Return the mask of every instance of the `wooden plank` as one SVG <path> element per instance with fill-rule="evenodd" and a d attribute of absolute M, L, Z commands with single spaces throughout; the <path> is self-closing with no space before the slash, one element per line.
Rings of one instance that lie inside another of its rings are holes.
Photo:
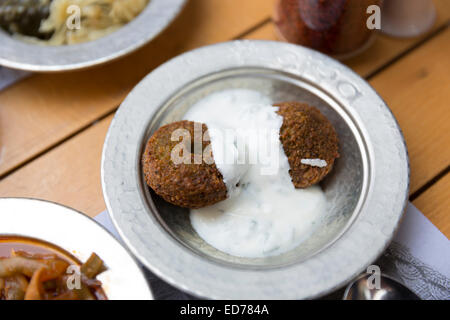
<path fill-rule="evenodd" d="M 450 1 L 446 0 L 434 0 L 438 14 L 436 22 L 432 30 L 428 33 L 418 37 L 407 39 L 395 38 L 382 35 L 378 36 L 374 44 L 366 51 L 360 55 L 345 61 L 347 65 L 364 77 L 369 75 L 376 70 L 380 68 L 390 61 L 397 57 L 427 37 L 436 30 L 449 23 L 450 15 Z"/>
<path fill-rule="evenodd" d="M 412 191 L 432 177 L 445 165 L 449 163 L 450 149 L 441 147 L 450 143 L 446 128 L 449 122 L 450 80 L 450 60 L 445 58 L 450 49 L 450 30 L 442 34 L 377 76 L 372 82 L 385 98 L 399 120 L 405 134 L 411 156 L 412 176 Z M 104 209 L 99 174 L 101 151 L 109 120 L 108 118 L 24 167 L 0 182 L 0 195 L 5 196 L 32 196 L 51 200 L 72 206 L 92 216 Z"/>
<path fill-rule="evenodd" d="M 450 137 L 448 131 L 450 120 L 450 110 L 449 106 L 450 96 L 450 61 L 449 57 L 450 47 L 450 28 L 443 32 L 374 78 L 370 82 L 385 100 L 390 107 L 398 121 L 403 131 L 409 151 L 411 170 L 411 192 L 415 191 L 422 186 L 450 164 Z"/>
<path fill-rule="evenodd" d="M 66 73 L 58 75 L 40 75 L 34 76 L 0 93 L 0 176 L 52 146 L 117 107 L 132 87 L 148 72 L 174 55 L 201 45 L 230 39 L 270 16 L 274 0 L 261 1 L 255 0 L 240 1 L 236 0 L 191 0 L 182 14 L 171 27 L 153 42 L 129 57 L 103 67 L 81 72 Z M 363 75 L 371 72 L 416 43 L 421 39 L 401 40 L 382 37 L 376 45 L 360 57 L 351 60 L 350 65 Z M 437 0 L 439 16 L 437 25 L 441 25 L 450 16 L 450 2 L 443 0 Z M 263 38 L 270 39 L 274 37 L 271 24 L 264 27 L 251 34 L 246 38 Z"/>
<path fill-rule="evenodd" d="M 413 160 L 413 181 L 425 162 L 425 175 L 412 184 L 421 185 L 419 181 L 425 181 L 443 166 L 434 159 L 428 164 L 429 157 L 433 158 L 436 154 L 440 157 L 445 157 L 445 150 L 437 149 L 439 145 L 448 146 L 448 141 L 442 133 L 442 123 L 448 123 L 448 111 L 443 107 L 448 99 L 448 93 L 449 75 L 445 74 L 445 69 L 449 70 L 447 58 L 444 53 L 449 52 L 448 32 L 434 39 L 405 58 L 406 67 L 403 63 L 403 59 L 380 74 L 373 81 L 384 97 L 382 90 L 390 96 L 388 102 L 399 120 L 407 138 L 412 160 L 425 149 L 425 154 L 418 162 Z M 108 118 L 24 167 L 0 182 L 0 196 L 33 196 L 60 202 L 83 211 L 92 216 L 105 209 L 101 191 L 99 174 L 100 160 L 100 153 L 107 128 Z M 417 127 L 416 122 L 421 120 L 420 113 L 425 111 L 426 118 L 423 124 Z M 419 66 L 425 67 L 426 73 L 417 73 Z M 447 117 L 445 121 L 435 121 L 437 117 Z M 430 126 L 433 130 L 436 125 L 437 133 L 429 133 Z M 89 75 L 95 75 L 97 71 L 93 70 L 85 73 Z M 408 112 L 414 113 L 412 120 L 408 120 Z M 410 65 L 416 66 L 416 73 L 412 72 Z M 106 75 L 101 75 L 100 79 L 108 80 Z M 404 77 L 399 74 L 406 71 L 408 75 Z M 431 143 L 435 137 L 439 138 L 435 144 Z M 408 90 L 409 84 L 413 85 L 414 90 Z M 419 95 L 416 101 L 411 93 Z M 46 176 L 53 177 L 48 184 Z M 126 62 L 118 61 L 118 66 L 122 63 L 126 66 Z M 436 165 L 436 170 L 428 170 Z M 104 100 L 99 96 L 98 103 Z M 45 131 L 47 127 L 43 126 L 41 130 Z M 405 103 L 410 103 L 410 109 Z M 88 162 L 82 159 L 88 157 Z M 408 100 L 407 94 L 412 95 Z M 76 108 L 83 108 L 79 104 Z M 421 136 L 423 130 L 425 138 Z M 110 68 L 106 66 L 99 69 Z M 416 135 L 420 138 L 417 142 Z"/>
<path fill-rule="evenodd" d="M 256 0 L 191 0 L 177 20 L 154 41 L 130 56 L 102 67 L 84 71 L 59 74 L 35 75 L 5 90 L 0 93 L 0 141 L 1 145 L 0 176 L 89 124 L 100 117 L 115 109 L 136 83 L 154 68 L 172 57 L 185 51 L 199 46 L 232 39 L 246 30 L 268 18 L 272 9 L 273 0 L 264 1 Z"/>
<path fill-rule="evenodd" d="M 450 18 L 450 1 L 446 0 L 435 0 L 438 16 L 434 28 L 428 33 L 419 37 L 404 39 L 390 37 L 379 34 L 376 39 L 373 45 L 361 54 L 353 58 L 343 61 L 346 64 L 359 74 L 364 77 L 369 75 L 397 57 L 427 37 L 433 32 L 448 23 Z M 277 40 L 274 30 L 274 24 L 271 22 L 256 30 L 245 37 L 249 39 L 258 39 Z"/>
<path fill-rule="evenodd" d="M 102 148 L 108 127 L 113 117 L 109 116 L 81 133 L 67 142 L 59 146 L 0 181 L 0 196 L 5 197 L 30 197 L 48 200 L 63 204 L 81 211 L 88 215 L 93 217 L 105 209 L 101 188 L 100 171 L 100 164 Z"/>
<path fill-rule="evenodd" d="M 416 207 L 423 212 L 432 223 L 448 238 L 450 238 L 450 221 L 449 217 L 450 211 L 450 198 L 449 194 L 450 186 L 450 174 L 447 174 L 429 189 L 425 192 L 413 202 Z"/>

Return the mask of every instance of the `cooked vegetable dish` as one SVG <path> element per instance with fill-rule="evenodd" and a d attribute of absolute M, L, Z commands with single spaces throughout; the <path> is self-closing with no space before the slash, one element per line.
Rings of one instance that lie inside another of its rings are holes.
<path fill-rule="evenodd" d="M 0 242 L 0 287 L 0 300 L 105 300 L 107 298 L 102 289 L 102 283 L 96 279 L 97 275 L 106 270 L 103 262 L 94 252 L 86 262 L 80 265 L 75 264 L 64 253 L 59 254 L 40 246 L 24 245 L 17 245 L 18 242 Z M 5 255 L 5 250 L 9 250 L 9 254 Z M 75 265 L 75 269 L 70 267 Z M 26 248 L 26 251 L 21 249 Z M 17 248 L 10 248 L 13 246 Z"/>
<path fill-rule="evenodd" d="M 0 0 L 0 26 L 15 37 L 29 42 L 47 45 L 66 45 L 80 43 L 97 39 L 115 31 L 132 20 L 144 10 L 150 0 Z"/>

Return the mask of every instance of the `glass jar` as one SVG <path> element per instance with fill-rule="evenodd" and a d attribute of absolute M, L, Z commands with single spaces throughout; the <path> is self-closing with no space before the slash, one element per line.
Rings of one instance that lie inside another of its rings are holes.
<path fill-rule="evenodd" d="M 436 11 L 434 3 L 432 0 L 389 0 L 384 3 L 382 14 L 382 32 L 390 36 L 403 37 L 416 37 L 430 30 L 434 25 L 436 18 Z"/>
<path fill-rule="evenodd" d="M 370 15 L 367 12 L 367 8 L 372 5 L 376 5 L 381 6 L 383 0 L 278 0 L 276 4 L 274 15 L 275 28 L 278 36 L 281 40 L 306 46 L 336 57 L 342 59 L 352 56 L 360 52 L 369 46 L 374 35 L 375 30 L 367 28 L 367 21 Z"/>

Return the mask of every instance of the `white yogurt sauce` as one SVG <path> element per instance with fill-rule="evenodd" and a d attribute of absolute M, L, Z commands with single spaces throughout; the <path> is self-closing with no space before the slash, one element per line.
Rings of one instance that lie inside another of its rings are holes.
<path fill-rule="evenodd" d="M 304 164 L 306 164 L 312 166 L 321 167 L 325 167 L 327 166 L 327 162 L 325 160 L 319 159 L 301 159 L 301 163 Z"/>
<path fill-rule="evenodd" d="M 228 192 L 228 199 L 211 206 L 190 211 L 190 220 L 195 231 L 208 243 L 219 250 L 235 256 L 246 257 L 263 257 L 280 254 L 296 247 L 303 241 L 319 226 L 325 215 L 326 201 L 324 194 L 319 185 L 304 189 L 295 189 L 290 178 L 288 161 L 279 139 L 279 131 L 283 120 L 269 98 L 255 91 L 243 89 L 231 89 L 212 94 L 200 100 L 185 115 L 184 119 L 205 123 L 208 127 L 213 155 L 218 169 L 223 176 Z"/>

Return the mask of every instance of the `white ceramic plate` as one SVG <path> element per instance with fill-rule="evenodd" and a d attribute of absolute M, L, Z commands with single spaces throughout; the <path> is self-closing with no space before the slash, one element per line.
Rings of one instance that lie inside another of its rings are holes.
<path fill-rule="evenodd" d="M 48 242 L 64 250 L 84 262 L 94 252 L 103 260 L 108 269 L 98 277 L 109 300 L 126 300 L 130 299 L 147 300 L 152 300 L 153 297 L 142 271 L 134 259 L 129 253 L 112 235 L 96 222 L 83 214 L 69 208 L 42 200 L 17 198 L 0 198 L 0 236 L 22 236 Z"/>

